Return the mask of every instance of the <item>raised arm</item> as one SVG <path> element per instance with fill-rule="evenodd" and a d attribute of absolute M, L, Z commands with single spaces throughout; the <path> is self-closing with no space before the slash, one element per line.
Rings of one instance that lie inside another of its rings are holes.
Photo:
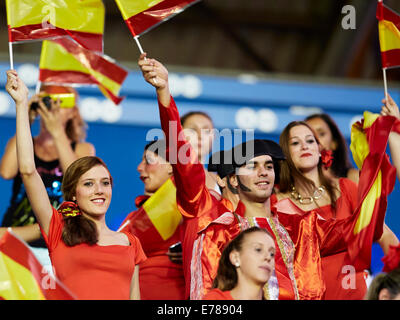
<path fill-rule="evenodd" d="M 18 167 L 31 205 L 37 219 L 46 234 L 48 234 L 49 227 L 52 214 L 52 208 L 43 182 L 35 167 L 33 144 L 29 121 L 28 90 L 26 86 L 20 78 L 15 70 L 9 70 L 7 73 L 7 79 L 6 90 L 14 100 L 16 105 L 16 146 Z"/>
<path fill-rule="evenodd" d="M 174 173 L 174 177 L 177 190 L 177 199 L 178 205 L 182 214 L 187 217 L 194 217 L 208 211 L 212 206 L 211 196 L 206 186 L 206 179 L 203 165 L 199 161 L 189 142 L 186 141 L 181 124 L 178 110 L 172 97 L 169 90 L 168 77 L 168 71 L 161 63 L 156 60 L 146 58 L 146 54 L 142 54 L 139 59 L 138 63 L 140 68 L 146 81 L 156 89 L 158 99 L 161 125 L 166 137 L 166 143 L 168 152 L 167 156 L 169 161 L 173 167 Z"/>
<path fill-rule="evenodd" d="M 400 181 L 400 135 L 396 132 L 391 132 L 389 136 L 389 146 L 391 154 L 392 162 L 396 169 L 398 178 Z M 383 104 L 381 112 L 382 115 L 388 115 L 396 117 L 398 119 L 400 119 L 400 114 L 399 109 L 397 105 L 390 95 L 388 95 L 388 101 L 385 99 L 381 100 Z"/>

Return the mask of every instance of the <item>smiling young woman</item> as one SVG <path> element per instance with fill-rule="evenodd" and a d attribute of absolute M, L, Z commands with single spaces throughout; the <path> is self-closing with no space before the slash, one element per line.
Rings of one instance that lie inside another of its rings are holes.
<path fill-rule="evenodd" d="M 7 80 L 6 89 L 16 104 L 16 141 L 18 168 L 34 213 L 38 221 L 42 235 L 47 245 L 56 276 L 65 284 L 78 299 L 140 299 L 138 275 L 138 264 L 146 259 L 138 239 L 128 233 L 115 232 L 106 227 L 105 216 L 111 200 L 112 190 L 112 178 L 107 168 L 101 159 L 91 156 L 81 158 L 71 163 L 64 174 L 62 187 L 64 192 L 65 202 L 56 210 L 51 204 L 45 187 L 35 165 L 32 139 L 29 121 L 28 90 L 26 86 L 13 69 L 7 72 Z"/>

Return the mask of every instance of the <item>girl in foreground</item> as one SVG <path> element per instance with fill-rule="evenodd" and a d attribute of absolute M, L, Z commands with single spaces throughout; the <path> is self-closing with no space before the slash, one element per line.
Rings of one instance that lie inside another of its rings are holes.
<path fill-rule="evenodd" d="M 274 271 L 275 259 L 275 245 L 273 239 L 267 230 L 256 227 L 253 227 L 240 233 L 235 239 L 231 241 L 223 251 L 219 263 L 218 272 L 213 284 L 213 289 L 204 296 L 203 300 L 263 300 L 263 287 L 268 281 Z"/>
<path fill-rule="evenodd" d="M 15 70 L 8 70 L 6 89 L 16 104 L 16 135 L 18 167 L 30 202 L 49 250 L 51 260 L 55 270 L 55 275 L 80 299 L 140 299 L 137 264 L 146 259 L 138 239 L 128 233 L 114 232 L 107 227 L 105 220 L 105 215 L 110 204 L 112 193 L 112 178 L 106 166 L 101 159 L 92 156 L 80 158 L 72 163 L 67 169 L 63 177 L 62 188 L 65 201 L 57 210 L 52 207 L 42 180 L 35 167 L 32 138 L 29 124 L 28 89 Z"/>

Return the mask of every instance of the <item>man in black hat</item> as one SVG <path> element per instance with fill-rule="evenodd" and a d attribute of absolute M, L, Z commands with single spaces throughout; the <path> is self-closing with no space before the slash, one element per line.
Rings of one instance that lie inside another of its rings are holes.
<path fill-rule="evenodd" d="M 234 213 L 228 211 L 216 219 L 200 232 L 194 246 L 191 267 L 191 299 L 201 299 L 212 287 L 212 283 L 217 273 L 219 258 L 225 246 L 242 231 L 253 226 L 267 229 L 273 235 L 276 245 L 275 270 L 264 290 L 265 297 L 269 299 L 298 299 L 298 294 L 293 272 L 294 247 L 289 235 L 271 211 L 271 197 L 273 189 L 279 175 L 279 161 L 285 159 L 278 144 L 270 140 L 251 140 L 236 146 L 232 151 L 232 170 L 228 177 L 229 184 L 237 190 L 240 200 Z"/>

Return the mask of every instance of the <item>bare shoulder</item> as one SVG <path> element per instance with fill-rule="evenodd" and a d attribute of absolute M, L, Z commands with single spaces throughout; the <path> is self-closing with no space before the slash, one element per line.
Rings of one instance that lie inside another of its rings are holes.
<path fill-rule="evenodd" d="M 352 169 L 349 169 L 347 174 L 347 178 L 351 180 L 357 184 L 358 184 L 359 180 L 359 170 L 355 168 L 350 168 Z"/>

